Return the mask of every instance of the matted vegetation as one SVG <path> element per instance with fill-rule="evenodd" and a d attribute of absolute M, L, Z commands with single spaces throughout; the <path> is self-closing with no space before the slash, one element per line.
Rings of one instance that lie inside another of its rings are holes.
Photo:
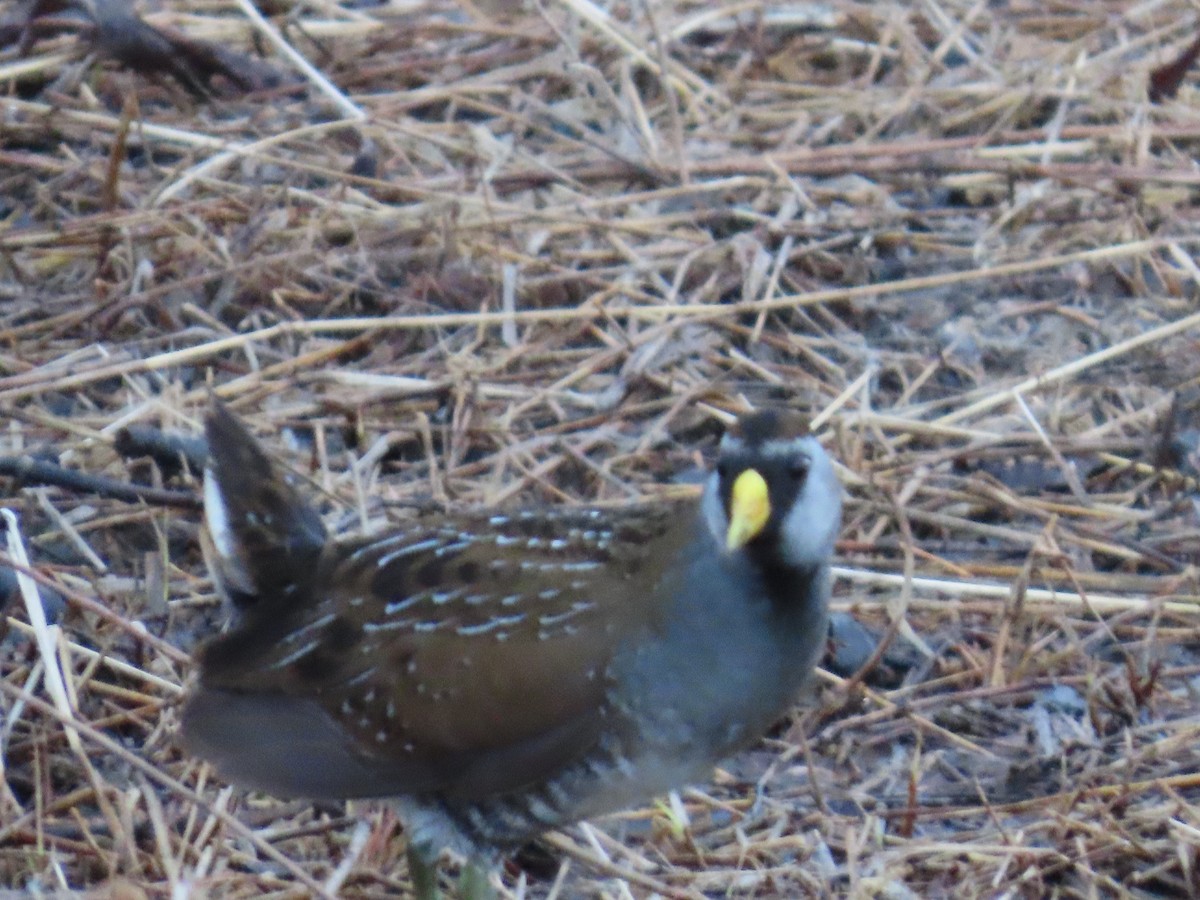
<path fill-rule="evenodd" d="M 762 743 L 672 802 L 569 829 L 504 873 L 511 896 L 1175 897 L 1200 895 L 1200 667 L 1197 488 L 1200 430 L 1197 195 L 1200 105 L 1190 76 L 1149 102 L 1151 71 L 1178 58 L 1195 38 L 1198 9 L 1186 2 L 640 3 L 601 9 L 573 0 L 520 9 L 397 2 L 266 4 L 169 1 L 140 9 L 153 32 L 118 1 L 22 2 L 0 7 L 0 385 L 2 489 L 43 592 L 7 586 L 7 633 L 0 645 L 0 886 L 125 897 L 404 896 L 403 837 L 387 810 L 285 802 L 226 788 L 177 748 L 173 735 L 191 649 L 225 621 L 199 553 L 196 472 L 174 447 L 147 457 L 146 438 L 197 434 L 210 389 L 225 397 L 311 486 L 335 527 L 350 531 L 415 505 L 616 502 L 685 492 L 731 410 L 782 402 L 809 410 L 842 465 L 848 496 L 835 601 L 885 640 L 854 655 Z M 71 486 L 61 469 L 102 479 Z M 117 487 L 153 486 L 140 500 Z"/>

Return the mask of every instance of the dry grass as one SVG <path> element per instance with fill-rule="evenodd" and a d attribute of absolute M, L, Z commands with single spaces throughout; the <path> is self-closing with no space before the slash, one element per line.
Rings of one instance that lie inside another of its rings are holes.
<path fill-rule="evenodd" d="M 256 43 L 301 85 L 201 102 L 173 82 L 88 59 L 70 34 L 0 53 L 0 406 L 7 422 L 0 454 L 32 454 L 84 472 L 192 491 L 196 481 L 117 454 L 115 435 L 131 423 L 194 434 L 211 384 L 314 484 L 333 520 L 351 530 L 389 504 L 623 501 L 664 492 L 710 450 L 726 412 L 781 401 L 812 410 L 843 466 L 849 494 L 836 605 L 890 635 L 893 679 L 824 676 L 815 702 L 678 804 L 633 812 L 554 836 L 551 862 L 508 871 L 504 884 L 515 896 L 1200 897 L 1200 663 L 1196 470 L 1200 422 L 1196 87 L 1157 107 L 1145 101 L 1148 74 L 1192 42 L 1197 10 L 1181 2 L 691 4 L 592 6 L 589 0 L 558 0 L 510 17 L 398 1 L 380 6 L 270 5 L 265 21 L 246 3 L 167 2 L 149 18 L 248 52 Z M 3 481 L 34 576 L 57 589 L 45 619 L 31 582 L 10 597 L 0 659 L 0 886 L 130 897 L 403 896 L 402 839 L 388 813 L 280 802 L 223 788 L 172 742 L 188 651 L 222 621 L 198 551 L 196 513 Z"/>

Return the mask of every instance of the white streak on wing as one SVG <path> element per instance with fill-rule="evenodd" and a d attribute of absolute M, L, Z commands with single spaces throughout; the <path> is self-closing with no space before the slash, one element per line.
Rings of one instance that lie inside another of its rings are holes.
<path fill-rule="evenodd" d="M 271 668 L 276 669 L 281 669 L 286 667 L 297 660 L 307 655 L 319 645 L 319 640 L 312 640 L 293 652 L 282 658 L 274 663 Z"/>
<path fill-rule="evenodd" d="M 599 568 L 601 563 L 593 561 L 584 562 L 560 563 L 559 568 L 565 572 L 584 572 L 593 570 Z"/>
<path fill-rule="evenodd" d="M 601 565 L 597 562 L 581 562 L 577 563 L 561 562 L 540 562 L 524 561 L 520 563 L 520 568 L 525 571 L 556 572 L 580 572 L 593 570 Z"/>
<path fill-rule="evenodd" d="M 414 620 L 407 618 L 405 619 L 397 619 L 380 622 L 367 622 L 363 624 L 363 630 L 367 633 L 374 633 L 388 631 L 402 630 L 408 628 L 412 625 Z"/>
<path fill-rule="evenodd" d="M 574 603 L 571 608 L 561 613 L 541 615 L 537 618 L 540 626 L 551 627 L 560 624 L 577 615 L 591 608 L 593 604 L 585 602 L 583 603 Z"/>
<path fill-rule="evenodd" d="M 545 784 L 545 788 L 553 803 L 560 809 L 567 809 L 571 804 L 571 796 L 556 780 L 551 780 Z"/>
<path fill-rule="evenodd" d="M 398 601 L 391 602 L 385 605 L 384 612 L 385 616 L 390 616 L 423 602 L 428 599 L 428 595 L 423 593 L 410 596 Z"/>
<path fill-rule="evenodd" d="M 346 558 L 346 563 L 356 563 L 363 557 L 379 551 L 384 548 L 410 540 L 412 536 L 409 532 L 403 531 L 389 535 L 382 536 L 377 539 L 371 540 L 361 545 Z"/>
<path fill-rule="evenodd" d="M 553 825 L 558 823 L 561 817 L 553 808 L 534 794 L 529 794 L 526 799 L 526 804 L 529 815 L 538 822 L 544 825 Z"/>
<path fill-rule="evenodd" d="M 330 612 L 307 624 L 295 631 L 291 632 L 284 637 L 281 643 L 294 643 L 312 631 L 322 628 L 338 617 L 336 613 Z"/>
<path fill-rule="evenodd" d="M 442 542 L 440 538 L 433 538 L 403 547 L 379 557 L 376 562 L 377 568 L 382 568 L 395 559 L 420 553 L 439 546 Z"/>
<path fill-rule="evenodd" d="M 522 612 L 508 617 L 494 617 L 480 625 L 468 626 L 462 626 L 456 629 L 456 633 L 463 636 L 473 636 L 486 633 L 495 629 L 517 624 L 524 620 L 525 616 Z"/>

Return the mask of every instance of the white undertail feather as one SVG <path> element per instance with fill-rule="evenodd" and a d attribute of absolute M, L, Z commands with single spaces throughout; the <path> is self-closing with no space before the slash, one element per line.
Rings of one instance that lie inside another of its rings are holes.
<path fill-rule="evenodd" d="M 214 471 L 211 467 L 206 469 L 204 477 L 204 511 L 206 524 L 219 564 L 214 570 L 214 574 L 219 573 L 219 580 L 226 586 L 242 592 L 251 592 L 254 586 L 237 549 L 237 541 L 232 529 L 228 507 Z"/>

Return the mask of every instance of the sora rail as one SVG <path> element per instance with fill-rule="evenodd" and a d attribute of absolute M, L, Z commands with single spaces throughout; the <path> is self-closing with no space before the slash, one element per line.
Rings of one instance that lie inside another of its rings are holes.
<path fill-rule="evenodd" d="M 364 538 L 337 541 L 234 414 L 216 401 L 205 425 L 211 454 L 205 477 L 205 514 L 213 546 L 214 579 L 241 612 L 234 627 L 199 650 L 199 679 L 181 715 L 184 746 L 233 782 L 281 796 L 320 799 L 380 798 L 393 804 L 406 828 L 415 893 L 424 900 L 437 896 L 436 860 L 444 847 L 467 857 L 459 890 L 467 899 L 491 896 L 487 873 L 510 851 L 549 829 L 630 806 L 688 782 L 705 780 L 716 761 L 757 738 L 790 707 L 824 645 L 832 547 L 840 524 L 841 490 L 830 460 L 799 416 L 786 410 L 745 414 L 726 433 L 699 502 L 657 502 L 629 508 L 564 507 L 448 513 Z"/>

